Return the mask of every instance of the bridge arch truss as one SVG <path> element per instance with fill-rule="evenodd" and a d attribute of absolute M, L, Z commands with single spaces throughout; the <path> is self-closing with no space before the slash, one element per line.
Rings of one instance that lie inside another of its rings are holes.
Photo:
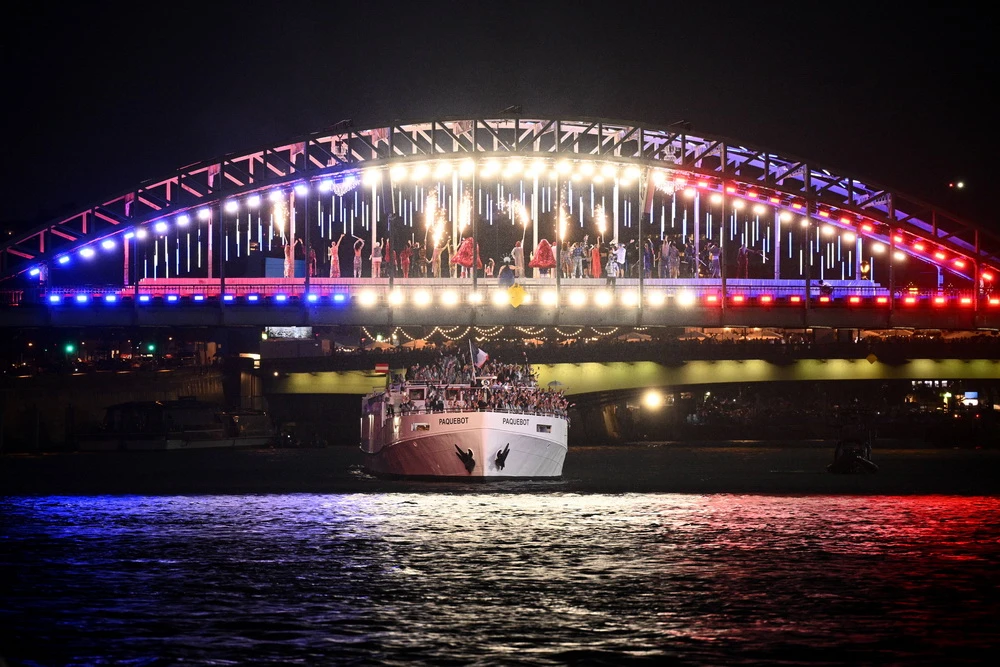
<path fill-rule="evenodd" d="M 318 205 L 312 225 L 308 208 L 301 213 L 306 243 L 332 234 L 337 224 L 347 231 L 347 218 L 336 219 L 350 193 L 356 199 L 350 227 L 376 239 L 402 224 L 416 238 L 427 192 L 437 189 L 454 233 L 463 233 L 461 195 L 473 184 L 472 234 L 477 235 L 475 218 L 498 215 L 517 198 L 532 218 L 533 237 L 559 238 L 562 216 L 593 224 L 594 211 L 573 210 L 575 196 L 566 197 L 581 176 L 592 192 L 599 178 L 605 191 L 614 190 L 613 210 L 607 212 L 614 236 L 647 223 L 647 233 L 665 233 L 668 206 L 673 233 L 678 210 L 693 208 L 690 227 L 685 216 L 683 234 L 730 224 L 733 232 L 751 217 L 763 220 L 774 255 L 782 235 L 792 241 L 794 226 L 802 227 L 799 275 L 822 277 L 808 271 L 824 253 L 823 234 L 838 235 L 837 253 L 847 246 L 854 264 L 843 270 L 859 279 L 863 241 L 874 270 L 893 281 L 894 266 L 908 257 L 934 268 L 939 274 L 975 289 L 992 280 L 1000 264 L 1000 236 L 918 199 L 815 163 L 724 138 L 692 133 L 686 125 L 662 127 L 613 120 L 504 117 L 430 120 L 354 128 L 348 121 L 295 140 L 239 154 L 230 154 L 188 166 L 30 230 L 0 245 L 0 280 L 43 273 L 57 264 L 115 249 L 124 250 L 136 236 L 163 234 L 182 225 L 209 226 L 198 243 L 207 242 L 208 278 L 212 278 L 212 240 L 218 235 L 216 255 L 235 242 L 239 249 L 239 213 L 259 205 L 263 196 L 285 198 L 295 225 L 295 193 Z M 139 281 L 137 253 L 130 268 L 126 249 L 123 282 Z M 276 227 L 273 210 L 263 225 L 272 237 Z M 400 193 L 404 183 L 415 191 L 406 203 Z M 249 213 L 243 243 L 251 237 Z M 713 221 L 712 206 L 721 206 Z"/>

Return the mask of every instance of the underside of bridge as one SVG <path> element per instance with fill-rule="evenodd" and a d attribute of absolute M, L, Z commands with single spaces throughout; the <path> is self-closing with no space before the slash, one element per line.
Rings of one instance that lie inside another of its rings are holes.
<path fill-rule="evenodd" d="M 540 385 L 558 388 L 571 396 L 616 392 L 631 392 L 657 387 L 683 387 L 738 383 L 847 381 L 852 380 L 876 381 L 915 380 L 921 381 L 964 380 L 995 380 L 1000 378 L 1000 360 L 916 359 L 890 364 L 873 359 L 804 359 L 781 364 L 758 360 L 691 361 L 667 364 L 652 361 L 642 362 L 576 363 L 534 365 Z M 363 394 L 385 387 L 386 376 L 368 371 L 280 372 L 265 380 L 267 394 Z M 401 374 L 405 369 L 390 369 Z"/>

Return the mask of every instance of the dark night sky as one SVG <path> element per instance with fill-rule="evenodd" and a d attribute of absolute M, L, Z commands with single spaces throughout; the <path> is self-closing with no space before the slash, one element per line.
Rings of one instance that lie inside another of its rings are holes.
<path fill-rule="evenodd" d="M 691 121 L 694 133 L 713 134 L 812 160 L 945 206 L 990 227 L 1000 227 L 989 205 L 988 159 L 997 147 L 991 96 L 999 78 L 990 20 L 953 4 L 936 11 L 902 11 L 876 3 L 763 3 L 509 2 L 201 3 L 129 4 L 130 10 L 77 2 L 57 11 L 52 3 L 33 3 L 2 27 L 6 155 L 3 161 L 3 220 L 13 229 L 115 194 L 148 178 L 160 178 L 182 165 L 315 131 L 347 117 L 359 127 L 388 120 L 491 113 L 520 103 L 526 115 L 599 116 L 655 123 Z M 957 178 L 969 184 L 960 194 L 947 188 Z"/>

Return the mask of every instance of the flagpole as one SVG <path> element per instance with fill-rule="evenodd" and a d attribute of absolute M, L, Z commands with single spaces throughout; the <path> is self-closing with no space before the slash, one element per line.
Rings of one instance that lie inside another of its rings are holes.
<path fill-rule="evenodd" d="M 470 351 L 470 361 L 472 376 L 472 385 L 475 386 L 476 380 L 476 355 L 474 351 L 474 347 L 472 338 L 470 337 L 469 341 Z"/>

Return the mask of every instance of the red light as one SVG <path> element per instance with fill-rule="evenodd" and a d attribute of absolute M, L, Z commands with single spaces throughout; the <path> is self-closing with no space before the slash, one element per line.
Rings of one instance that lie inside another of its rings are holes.
<path fill-rule="evenodd" d="M 726 192 L 730 194 L 735 194 L 737 190 L 734 186 L 727 186 L 725 189 Z"/>
<path fill-rule="evenodd" d="M 747 197 L 755 199 L 758 198 L 758 193 L 752 190 L 747 193 Z"/>
<path fill-rule="evenodd" d="M 714 303 L 718 301 L 718 297 L 715 295 L 709 295 L 706 297 L 706 301 L 710 303 Z"/>
<path fill-rule="evenodd" d="M 897 235 L 893 237 L 893 240 L 897 243 L 902 243 L 905 239 L 901 236 Z"/>
<path fill-rule="evenodd" d="M 859 304 L 861 301 L 861 297 L 857 296 L 853 296 L 849 297 L 849 303 L 854 304 Z"/>
<path fill-rule="evenodd" d="M 933 298 L 933 303 L 936 305 L 942 305 L 946 304 L 947 300 L 945 297 L 940 296 Z"/>
<path fill-rule="evenodd" d="M 742 295 L 734 295 L 732 299 L 734 303 L 743 303 L 745 299 L 746 298 Z"/>
<path fill-rule="evenodd" d="M 960 303 L 967 306 L 972 304 L 972 299 L 969 297 L 963 297 L 960 299 Z"/>
<path fill-rule="evenodd" d="M 829 303 L 830 301 L 830 297 L 826 296 L 821 296 L 818 300 L 822 303 Z"/>
<path fill-rule="evenodd" d="M 962 259 L 957 259 L 954 261 L 954 265 L 959 268 L 963 268 L 965 267 L 965 263 Z"/>
<path fill-rule="evenodd" d="M 682 177 L 680 177 L 675 179 L 675 184 L 680 185 L 682 186 L 686 184 L 686 179 Z"/>
<path fill-rule="evenodd" d="M 801 301 L 801 297 L 799 296 L 791 296 L 788 300 L 792 303 L 800 303 Z"/>
<path fill-rule="evenodd" d="M 830 214 L 828 211 L 821 210 L 819 213 L 820 217 L 826 218 L 830 218 Z"/>
<path fill-rule="evenodd" d="M 710 184 L 706 181 L 699 181 L 698 183 L 698 187 L 703 188 L 707 188 Z"/>
<path fill-rule="evenodd" d="M 870 224 L 865 223 L 861 225 L 861 229 L 866 232 L 872 232 L 875 228 Z"/>
<path fill-rule="evenodd" d="M 913 246 L 915 250 L 920 251 L 924 251 L 925 247 L 922 243 L 915 243 Z"/>
<path fill-rule="evenodd" d="M 773 204 L 779 204 L 781 200 L 777 197 L 770 197 L 769 202 Z"/>
<path fill-rule="evenodd" d="M 904 303 L 911 305 L 916 304 L 917 300 L 917 298 L 915 297 L 909 296 L 904 298 Z"/>
<path fill-rule="evenodd" d="M 982 279 L 986 281 L 991 281 L 993 280 L 993 276 L 991 273 L 987 272 L 983 272 L 981 275 Z"/>
<path fill-rule="evenodd" d="M 770 303 L 773 301 L 773 297 L 770 295 L 761 295 L 759 299 L 760 303 Z"/>
<path fill-rule="evenodd" d="M 989 305 L 993 306 L 997 306 L 1000 305 L 1000 298 L 993 297 L 989 299 Z"/>
<path fill-rule="evenodd" d="M 848 225 L 852 222 L 849 218 L 845 216 L 840 218 L 840 222 L 843 224 Z"/>
<path fill-rule="evenodd" d="M 887 304 L 888 302 L 888 297 L 882 296 L 880 296 L 876 298 L 876 303 L 881 304 Z"/>
<path fill-rule="evenodd" d="M 796 203 L 792 203 L 792 208 L 798 210 L 802 209 L 802 204 Z"/>
<path fill-rule="evenodd" d="M 946 259 L 946 255 L 944 253 L 940 252 L 936 252 L 934 256 L 935 256 L 936 259 L 940 260 L 944 260 Z"/>

